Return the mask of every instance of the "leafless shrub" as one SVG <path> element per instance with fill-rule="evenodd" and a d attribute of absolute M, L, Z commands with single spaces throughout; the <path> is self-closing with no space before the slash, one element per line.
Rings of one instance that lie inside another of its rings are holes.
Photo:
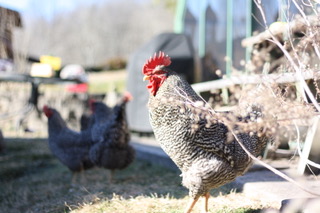
<path fill-rule="evenodd" d="M 103 65 L 104 62 L 115 57 L 119 57 L 127 60 L 129 57 L 137 48 L 156 35 L 163 32 L 172 30 L 173 19 L 174 13 L 165 8 L 161 5 L 155 5 L 149 2 L 144 2 L 120 0 L 121 1 L 100 1 L 94 4 L 87 3 L 78 5 L 75 9 L 69 12 L 52 14 L 52 19 L 48 20 L 44 17 L 38 17 L 26 20 L 26 26 L 19 33 L 16 37 L 16 47 L 21 52 L 25 52 L 33 56 L 37 56 L 49 54 L 61 57 L 63 64 L 77 63 L 89 67 Z M 40 2 L 33 1 L 35 9 L 42 10 Z"/>

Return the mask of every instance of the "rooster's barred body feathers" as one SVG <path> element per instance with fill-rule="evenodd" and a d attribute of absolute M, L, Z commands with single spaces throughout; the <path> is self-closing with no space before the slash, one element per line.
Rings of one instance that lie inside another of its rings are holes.
<path fill-rule="evenodd" d="M 162 64 L 149 63 L 155 61 L 162 61 L 158 58 L 170 58 L 162 53 L 157 56 L 153 56 L 142 69 L 146 79 L 150 80 L 148 88 L 151 92 L 148 105 L 149 110 L 150 120 L 156 139 L 160 144 L 163 149 L 180 169 L 182 173 L 182 182 L 189 190 L 189 194 L 194 199 L 187 212 L 190 212 L 193 206 L 200 196 L 204 196 L 208 199 L 210 190 L 230 182 L 234 180 L 238 175 L 243 175 L 252 164 L 252 160 L 245 152 L 233 137 L 230 140 L 230 132 L 227 126 L 223 122 L 218 119 L 209 122 L 206 118 L 214 118 L 216 112 L 209 110 L 196 113 L 196 104 L 199 103 L 204 107 L 207 103 L 199 96 L 195 92 L 187 82 L 175 72 L 170 70 Z M 262 136 L 258 137 L 256 132 L 251 134 L 244 132 L 238 132 L 237 136 L 245 146 L 252 154 L 257 155 L 261 152 L 267 142 L 267 138 Z M 166 60 L 166 66 L 171 63 Z"/>

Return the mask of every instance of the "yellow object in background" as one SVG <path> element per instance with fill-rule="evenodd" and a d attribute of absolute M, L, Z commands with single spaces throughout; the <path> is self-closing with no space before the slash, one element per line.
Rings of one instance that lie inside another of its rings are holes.
<path fill-rule="evenodd" d="M 40 57 L 40 63 L 44 64 L 48 64 L 51 65 L 52 69 L 55 71 L 60 70 L 61 68 L 61 59 L 60 57 L 56 57 L 47 55 L 44 55 Z"/>

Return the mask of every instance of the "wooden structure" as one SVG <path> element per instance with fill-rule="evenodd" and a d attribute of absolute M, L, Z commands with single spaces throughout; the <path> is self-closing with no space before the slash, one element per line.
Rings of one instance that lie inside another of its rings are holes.
<path fill-rule="evenodd" d="M 1 7 L 0 8 L 0 59 L 8 59 L 13 60 L 13 56 L 12 35 L 12 31 L 14 27 L 22 27 L 22 22 L 20 14 L 16 11 Z"/>

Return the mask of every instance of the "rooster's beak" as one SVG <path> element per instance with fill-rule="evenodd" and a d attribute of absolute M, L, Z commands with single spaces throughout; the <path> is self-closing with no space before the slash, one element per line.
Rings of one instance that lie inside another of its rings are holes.
<path fill-rule="evenodd" d="M 150 78 L 150 76 L 144 76 L 143 79 L 143 81 L 149 80 Z"/>

